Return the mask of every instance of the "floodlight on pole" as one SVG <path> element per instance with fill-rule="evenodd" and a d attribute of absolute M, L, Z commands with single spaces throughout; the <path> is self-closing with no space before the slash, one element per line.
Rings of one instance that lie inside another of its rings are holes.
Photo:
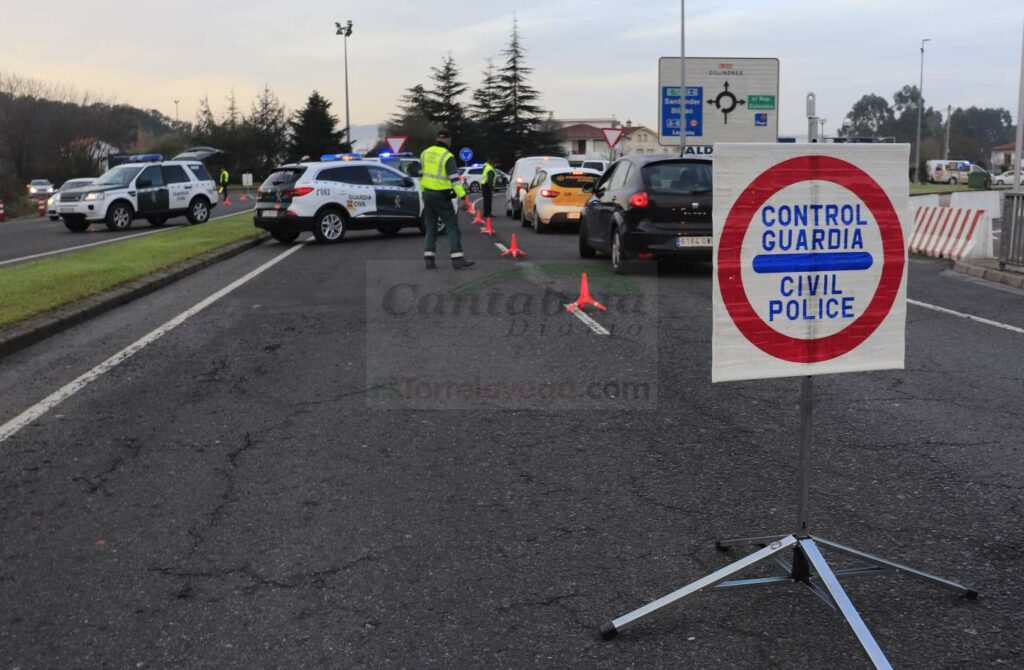
<path fill-rule="evenodd" d="M 920 52 L 921 56 L 920 65 L 918 110 L 917 129 L 917 138 L 915 148 L 914 177 L 914 182 L 920 182 L 919 168 L 920 164 L 921 124 L 922 126 L 923 98 L 923 77 L 924 51 L 924 45 L 927 41 L 931 41 L 929 37 L 921 40 Z"/>
<path fill-rule="evenodd" d="M 352 34 L 353 22 L 349 19 L 344 27 L 340 22 L 335 22 L 336 28 L 336 35 L 343 36 L 344 40 L 344 65 L 345 87 L 345 130 L 344 128 L 345 141 L 351 146 L 350 128 L 348 72 L 347 63 L 347 38 Z"/>

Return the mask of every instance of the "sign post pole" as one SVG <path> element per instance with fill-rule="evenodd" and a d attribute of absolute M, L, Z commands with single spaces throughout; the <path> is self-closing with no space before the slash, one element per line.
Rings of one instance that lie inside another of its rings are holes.
<path fill-rule="evenodd" d="M 686 70 L 685 37 L 685 0 L 681 0 L 681 32 L 680 55 L 680 156 L 685 156 L 687 141 L 686 100 Z"/>
<path fill-rule="evenodd" d="M 900 212 L 906 212 L 908 145 L 880 148 L 810 145 L 788 148 L 784 145 L 723 145 L 715 163 L 715 231 L 712 382 L 802 376 L 797 461 L 797 529 L 790 534 L 719 540 L 714 545 L 723 552 L 734 546 L 756 546 L 754 553 L 599 627 L 606 641 L 642 619 L 700 591 L 793 584 L 802 585 L 845 619 L 875 669 L 888 670 L 892 667 L 840 583 L 840 578 L 899 573 L 955 591 L 969 601 L 978 598 L 975 589 L 809 533 L 810 464 L 814 402 L 813 374 L 900 368 L 904 365 L 906 244 Z M 763 561 L 781 565 L 784 575 L 740 579 L 738 574 Z M 860 562 L 856 567 L 833 570 L 820 551 L 822 547 Z M 804 241 L 786 241 L 777 231 L 803 220 Z M 779 554 L 792 549 L 792 563 Z"/>

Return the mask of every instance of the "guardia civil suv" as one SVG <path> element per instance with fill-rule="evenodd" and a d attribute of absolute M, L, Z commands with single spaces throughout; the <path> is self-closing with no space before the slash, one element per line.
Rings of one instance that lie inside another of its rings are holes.
<path fill-rule="evenodd" d="M 132 156 L 128 162 L 109 170 L 87 186 L 62 192 L 57 212 L 70 232 L 84 232 L 94 223 L 104 223 L 112 231 L 128 230 L 135 219 L 144 218 L 154 227 L 163 226 L 169 217 L 184 214 L 192 225 L 209 221 L 211 209 L 218 203 L 216 184 L 200 159 L 189 158 L 164 161 L 159 154 Z"/>
<path fill-rule="evenodd" d="M 311 231 L 319 243 L 339 243 L 350 230 L 377 230 L 385 236 L 395 236 L 402 228 L 423 228 L 421 217 L 423 206 L 418 184 L 414 178 L 378 161 L 366 160 L 350 155 L 324 155 L 319 161 L 288 164 L 275 169 L 258 189 L 253 225 L 270 232 L 275 239 L 284 243 L 294 242 L 303 231 Z M 453 207 L 457 209 L 458 202 L 453 200 Z"/>

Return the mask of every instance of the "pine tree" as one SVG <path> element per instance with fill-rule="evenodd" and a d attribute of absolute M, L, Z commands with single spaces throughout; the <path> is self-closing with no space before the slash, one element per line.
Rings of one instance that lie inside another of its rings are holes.
<path fill-rule="evenodd" d="M 196 122 L 194 126 L 193 139 L 199 143 L 204 144 L 214 144 L 219 133 L 219 126 L 213 114 L 209 103 L 208 96 L 204 96 L 199 102 L 199 107 L 196 114 Z"/>
<path fill-rule="evenodd" d="M 507 132 L 504 116 L 498 89 L 498 77 L 493 63 L 489 58 L 482 74 L 481 84 L 473 93 L 473 100 L 470 109 L 482 157 L 493 156 L 502 145 Z"/>
<path fill-rule="evenodd" d="M 256 167 L 264 172 L 268 171 L 280 161 L 288 145 L 288 125 L 285 107 L 265 83 L 264 88 L 253 103 L 250 114 L 246 120 L 255 150 Z"/>
<path fill-rule="evenodd" d="M 468 87 L 459 77 L 459 71 L 450 52 L 442 61 L 441 67 L 431 67 L 431 78 L 435 86 L 427 92 L 427 106 L 423 111 L 428 118 L 440 126 L 448 127 L 457 136 L 463 132 L 466 118 L 464 109 L 459 99 L 467 91 Z"/>
<path fill-rule="evenodd" d="M 437 129 L 433 120 L 433 111 L 432 102 L 428 93 L 422 85 L 416 85 L 406 90 L 399 104 L 399 110 L 387 124 L 387 131 L 389 135 L 404 135 L 409 138 L 406 144 L 405 150 L 416 152 L 422 151 L 432 143 Z"/>
<path fill-rule="evenodd" d="M 296 158 L 307 156 L 314 158 L 324 153 L 350 151 L 352 146 L 342 141 L 342 131 L 336 130 L 337 118 L 330 113 L 331 104 L 316 91 L 312 92 L 304 108 L 296 111 L 288 123 L 291 133 L 288 151 Z"/>
<path fill-rule="evenodd" d="M 540 98 L 539 92 L 529 84 L 528 79 L 533 70 L 525 64 L 525 50 L 521 43 L 516 19 L 514 19 L 509 42 L 501 54 L 505 59 L 504 65 L 498 70 L 496 89 L 500 105 L 501 120 L 505 134 L 501 158 L 509 164 L 514 157 L 536 153 L 543 148 L 555 149 L 560 152 L 558 140 L 551 130 L 551 125 L 545 123 L 549 116 L 537 103 Z"/>

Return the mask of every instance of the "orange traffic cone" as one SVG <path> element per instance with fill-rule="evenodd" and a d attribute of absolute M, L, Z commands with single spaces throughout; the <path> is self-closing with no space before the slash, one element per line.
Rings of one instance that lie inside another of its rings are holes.
<path fill-rule="evenodd" d="M 245 193 L 243 193 L 239 198 L 240 201 L 245 202 L 249 199 L 249 196 Z"/>
<path fill-rule="evenodd" d="M 466 201 L 468 213 L 472 214 L 476 214 L 479 216 L 472 201 L 467 197 Z"/>
<path fill-rule="evenodd" d="M 518 247 L 516 235 L 517 234 L 513 233 L 511 238 L 511 242 L 509 248 L 501 254 L 503 256 L 510 255 L 514 258 L 521 256 L 525 257 L 527 255 Z"/>
<path fill-rule="evenodd" d="M 471 211 L 470 213 L 475 213 L 475 219 L 471 223 L 480 225 L 484 224 L 484 221 L 479 210 L 475 211 L 476 212 Z"/>
<path fill-rule="evenodd" d="M 480 233 L 489 235 L 493 236 L 496 234 L 491 224 L 490 219 L 488 219 L 484 228 L 480 229 Z"/>
<path fill-rule="evenodd" d="M 603 311 L 607 311 L 606 307 L 597 301 L 591 296 L 588 282 L 587 273 L 583 273 L 581 278 L 580 297 L 566 308 L 566 311 L 571 311 L 574 309 L 583 309 L 588 303 Z"/>
<path fill-rule="evenodd" d="M 229 195 L 225 195 L 225 198 L 223 202 L 224 205 L 227 206 L 231 205 L 233 203 L 231 203 Z"/>

